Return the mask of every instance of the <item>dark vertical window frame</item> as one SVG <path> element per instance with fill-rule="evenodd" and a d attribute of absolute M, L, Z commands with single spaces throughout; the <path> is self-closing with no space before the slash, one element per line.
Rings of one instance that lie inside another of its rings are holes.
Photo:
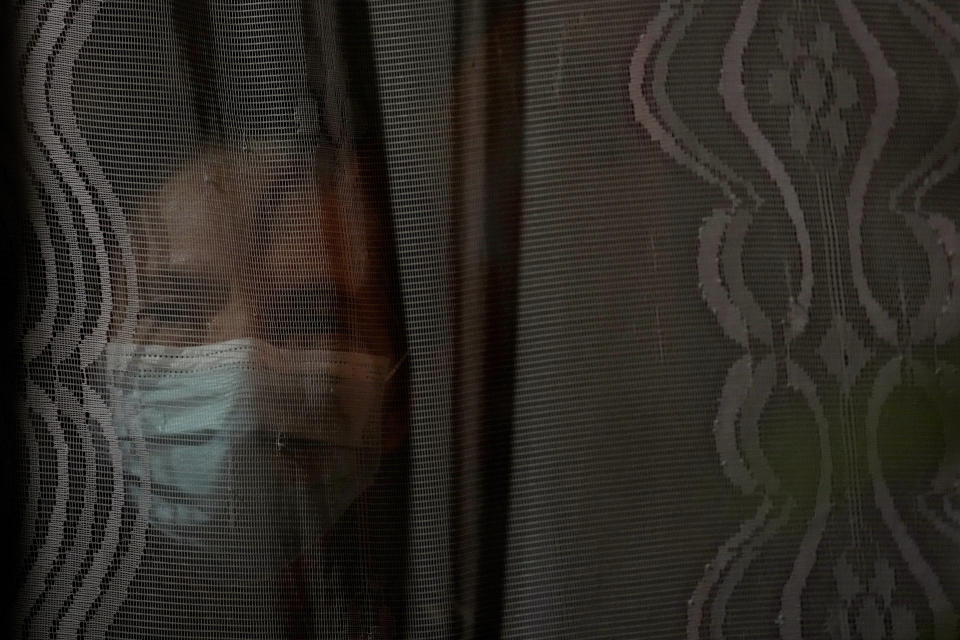
<path fill-rule="evenodd" d="M 14 607 L 19 586 L 23 546 L 20 537 L 22 529 L 22 478 L 19 473 L 22 427 L 18 422 L 19 389 L 21 384 L 22 362 L 19 338 L 19 317 L 24 271 L 22 259 L 22 238 L 27 212 L 21 129 L 22 124 L 19 68 L 17 63 L 15 34 L 17 11 L 14 2 L 0 3 L 0 264 L 3 302 L 0 320 L 0 376 L 0 482 L 3 497 L 0 518 L 8 533 L 2 556 L 2 612 L 0 620 L 0 636 L 13 637 Z"/>
<path fill-rule="evenodd" d="M 210 8 L 208 0 L 171 0 L 171 23 L 176 39 L 180 58 L 186 69 L 194 114 L 199 131 L 200 142 L 207 144 L 224 144 L 226 136 L 224 116 L 219 107 L 218 94 L 220 89 L 217 62 L 214 56 L 214 33 L 210 23 Z"/>
<path fill-rule="evenodd" d="M 381 466 L 381 477 L 377 480 L 391 500 L 383 500 L 379 507 L 381 521 L 396 527 L 389 531 L 376 533 L 390 538 L 393 544 L 373 545 L 372 552 L 379 554 L 373 561 L 392 570 L 388 597 L 396 603 L 394 638 L 406 638 L 407 583 L 409 538 L 410 470 L 409 357 L 407 357 L 406 322 L 397 254 L 381 104 L 380 86 L 373 47 L 373 35 L 367 0 L 337 0 L 336 17 L 344 65 L 350 76 L 344 80 L 352 127 L 347 135 L 361 167 L 361 182 L 368 191 L 366 195 L 375 208 L 379 217 L 381 259 L 386 266 L 384 275 L 387 279 L 388 303 L 393 312 L 391 319 L 391 335 L 397 356 L 402 359 L 384 401 L 385 439 L 399 442 L 395 449 L 389 447 Z M 308 64 L 323 64 L 309 54 Z"/>
<path fill-rule="evenodd" d="M 457 22 L 459 47 L 456 74 L 455 189 L 457 219 L 453 236 L 456 271 L 455 286 L 456 370 L 454 386 L 453 523 L 451 548 L 454 566 L 454 611 L 451 638 L 496 638 L 501 637 L 511 478 L 517 311 L 517 287 L 522 209 L 522 171 L 524 108 L 524 9 L 522 3 L 501 0 L 486 2 L 473 0 L 462 4 Z"/>

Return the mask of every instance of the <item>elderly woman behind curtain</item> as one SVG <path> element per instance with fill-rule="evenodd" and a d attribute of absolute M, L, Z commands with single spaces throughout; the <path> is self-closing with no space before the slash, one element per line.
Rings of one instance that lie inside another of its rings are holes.
<path fill-rule="evenodd" d="M 393 637 L 401 610 L 403 496 L 403 335 L 395 290 L 385 184 L 368 50 L 362 10 L 305 5 L 299 14 L 277 2 L 245 7 L 246 17 L 294 16 L 312 55 L 305 63 L 280 27 L 267 44 L 282 49 L 279 81 L 256 65 L 264 52 L 245 50 L 258 31 L 223 7 L 181 3 L 173 9 L 174 23 L 189 70 L 200 145 L 141 205 L 131 219 L 130 236 L 138 274 L 138 292 L 128 292 L 116 316 L 137 312 L 131 339 L 114 336 L 107 348 L 107 369 L 114 386 L 114 423 L 122 442 L 129 495 L 148 521 L 148 545 L 142 569 L 114 629 L 122 636 L 135 624 L 140 635 L 203 637 L 214 633 L 249 637 Z M 368 508 L 370 502 L 399 502 L 378 521 Z M 345 77 L 346 67 L 369 74 L 361 79 Z"/>

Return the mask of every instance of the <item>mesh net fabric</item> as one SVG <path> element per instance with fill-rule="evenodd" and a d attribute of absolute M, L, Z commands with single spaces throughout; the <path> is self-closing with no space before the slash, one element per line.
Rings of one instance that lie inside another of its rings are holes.
<path fill-rule="evenodd" d="M 350 2 L 26 2 L 18 7 L 16 28 L 30 196 L 22 346 L 25 368 L 21 408 L 25 514 L 17 634 L 22 637 L 346 637 L 450 637 L 456 619 L 493 615 L 461 603 L 460 486 L 463 362 L 473 358 L 461 319 L 470 271 L 469 231 L 496 228 L 462 213 L 501 197 L 493 180 L 470 192 L 471 151 L 496 149 L 497 117 L 476 131 L 463 124 L 488 105 L 463 78 L 522 75 L 522 188 L 515 318 L 515 384 L 507 396 L 480 400 L 514 406 L 499 631 L 506 638 L 960 638 L 960 247 L 956 207 L 960 197 L 960 13 L 951 3 L 922 0 L 578 2 L 530 1 L 523 12 L 523 56 L 473 58 L 475 37 L 497 43 L 499 23 L 473 24 L 479 3 L 369 1 L 369 19 Z M 113 375 L 106 359 L 113 343 L 179 354 L 195 377 L 189 385 L 138 387 L 146 399 L 189 390 L 209 424 L 241 425 L 241 416 L 271 415 L 271 426 L 228 441 L 214 428 L 158 438 L 128 435 L 148 399 L 126 414 L 115 409 L 142 357 Z M 380 409 L 351 422 L 333 410 L 377 404 L 357 381 L 377 378 L 380 365 L 342 353 L 401 362 Z M 309 470 L 359 479 L 325 529 Z M 321 450 L 317 414 L 362 439 L 377 431 L 376 445 L 347 447 L 363 459 Z M 179 492 L 189 491 L 211 520 L 172 533 L 157 520 L 180 512 Z M 298 382 L 288 394 L 261 381 L 273 348 Z M 201 462 L 170 462 L 160 448 L 190 443 Z M 209 461 L 220 455 L 225 473 L 198 499 Z M 353 379 L 352 392 L 312 393 Z M 502 237 L 482 239 L 493 256 Z"/>
<path fill-rule="evenodd" d="M 24 3 L 17 13 L 27 156 L 35 196 L 26 233 L 29 279 L 23 341 L 26 371 L 23 401 L 25 495 L 24 578 L 15 620 L 23 637 L 394 637 L 402 614 L 406 468 L 402 315 L 392 283 L 395 271 L 376 102 L 370 103 L 371 43 L 363 9 L 336 3 L 308 7 L 293 3 Z"/>

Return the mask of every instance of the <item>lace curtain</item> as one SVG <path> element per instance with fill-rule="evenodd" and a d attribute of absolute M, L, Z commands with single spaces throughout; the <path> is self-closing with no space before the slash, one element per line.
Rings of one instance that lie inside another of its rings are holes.
<path fill-rule="evenodd" d="M 25 0 L 9 11 L 8 132 L 21 132 L 6 161 L 10 270 L 20 263 L 9 347 L 22 366 L 6 387 L 17 417 L 8 465 L 19 474 L 10 507 L 20 515 L 10 606 L 13 637 L 800 638 L 953 640 L 960 636 L 960 246 L 956 207 L 960 199 L 960 9 L 932 0 L 554 1 L 506 2 Z"/>

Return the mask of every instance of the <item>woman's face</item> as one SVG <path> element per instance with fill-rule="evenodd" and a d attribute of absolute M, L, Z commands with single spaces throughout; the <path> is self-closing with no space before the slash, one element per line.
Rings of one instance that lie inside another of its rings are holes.
<path fill-rule="evenodd" d="M 319 473 L 333 464 L 328 459 L 380 440 L 375 411 L 380 400 L 371 396 L 370 372 L 350 363 L 373 359 L 390 363 L 396 360 L 391 338 L 389 300 L 379 241 L 381 223 L 368 201 L 353 165 L 344 162 L 339 169 L 320 176 L 315 162 L 272 164 L 255 155 L 208 151 L 185 165 L 142 210 L 131 231 L 139 274 L 140 308 L 133 343 L 191 347 L 243 338 L 251 339 L 258 427 L 280 435 L 292 445 L 287 448 L 302 470 Z M 322 399 L 319 389 L 330 385 L 337 407 Z M 337 376 L 328 375 L 335 361 Z"/>

